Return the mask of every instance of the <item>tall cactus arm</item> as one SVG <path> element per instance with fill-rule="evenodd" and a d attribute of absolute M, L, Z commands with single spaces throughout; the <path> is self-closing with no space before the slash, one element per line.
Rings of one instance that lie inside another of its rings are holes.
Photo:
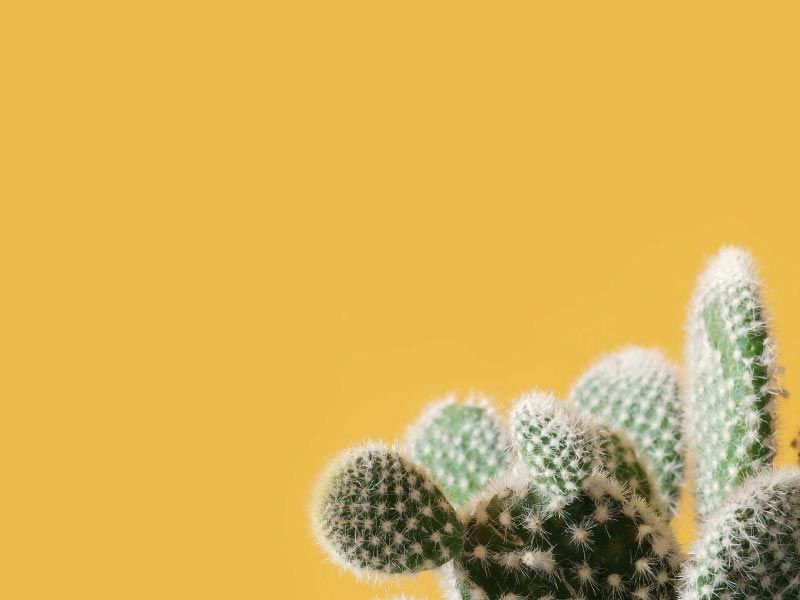
<path fill-rule="evenodd" d="M 696 464 L 696 489 L 698 512 L 701 517 L 713 510 L 736 485 L 772 462 L 775 453 L 774 432 L 774 399 L 777 389 L 774 379 L 774 351 L 763 303 L 760 283 L 752 257 L 742 249 L 727 246 L 713 257 L 700 277 L 690 308 L 687 332 L 686 362 L 688 379 L 686 423 Z"/>

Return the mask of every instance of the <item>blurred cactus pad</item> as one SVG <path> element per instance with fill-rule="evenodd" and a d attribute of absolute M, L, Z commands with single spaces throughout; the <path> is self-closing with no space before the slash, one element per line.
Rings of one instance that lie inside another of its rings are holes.
<path fill-rule="evenodd" d="M 368 442 L 344 451 L 329 464 L 317 483 L 311 514 L 315 538 L 330 560 L 359 577 L 374 580 L 427 570 L 439 571 L 443 598 L 468 600 L 800 600 L 800 468 L 775 468 L 775 401 L 783 392 L 776 379 L 776 352 L 754 260 L 745 249 L 726 247 L 706 263 L 689 304 L 683 365 L 674 365 L 658 349 L 629 346 L 601 357 L 577 378 L 566 402 L 538 389 L 517 398 L 506 422 L 482 395 L 460 402 L 451 397 L 430 405 L 409 428 L 403 447 Z M 698 537 L 688 555 L 683 555 L 670 528 L 684 485 L 692 484 L 697 500 Z M 800 441 L 792 442 L 800 461 Z"/>

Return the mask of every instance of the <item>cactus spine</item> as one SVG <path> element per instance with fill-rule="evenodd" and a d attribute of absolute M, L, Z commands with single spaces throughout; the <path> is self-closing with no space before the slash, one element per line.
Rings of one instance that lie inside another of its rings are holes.
<path fill-rule="evenodd" d="M 698 509 L 701 516 L 713 509 L 737 484 L 771 463 L 774 455 L 774 354 L 762 301 L 760 285 L 753 260 L 745 250 L 730 247 L 722 249 L 708 264 L 699 281 L 690 309 L 687 346 L 688 404 L 687 423 L 696 457 L 696 490 Z"/>
<path fill-rule="evenodd" d="M 675 370 L 658 350 L 633 347 L 629 347 L 602 358 L 580 377 L 570 393 L 570 402 L 613 426 L 628 433 L 652 469 L 658 483 L 658 491 L 673 511 L 677 502 L 684 468 L 681 409 Z"/>

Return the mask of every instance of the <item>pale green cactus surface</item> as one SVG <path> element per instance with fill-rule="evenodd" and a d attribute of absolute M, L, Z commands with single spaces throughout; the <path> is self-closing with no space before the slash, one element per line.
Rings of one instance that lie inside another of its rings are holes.
<path fill-rule="evenodd" d="M 676 371 L 658 350 L 633 347 L 629 347 L 600 359 L 580 378 L 571 391 L 570 402 L 609 424 L 626 432 L 634 442 L 651 469 L 657 481 L 658 491 L 673 511 L 678 501 L 680 486 L 683 478 L 684 460 L 682 411 Z"/>
<path fill-rule="evenodd" d="M 709 262 L 698 283 L 690 310 L 686 353 L 688 386 L 687 393 L 687 425 L 696 462 L 696 492 L 698 511 L 701 517 L 714 509 L 735 486 L 751 475 L 770 465 L 774 456 L 774 396 L 777 390 L 773 378 L 775 359 L 755 265 L 749 254 L 743 250 L 729 247 L 724 249 Z"/>
<path fill-rule="evenodd" d="M 503 422 L 496 414 L 488 400 L 480 396 L 469 398 L 465 403 L 459 403 L 452 397 L 429 406 L 414 425 L 409 428 L 406 445 L 409 454 L 414 460 L 428 468 L 433 477 L 456 506 L 463 504 L 476 492 L 484 487 L 488 481 L 506 466 L 509 458 L 508 437 Z"/>

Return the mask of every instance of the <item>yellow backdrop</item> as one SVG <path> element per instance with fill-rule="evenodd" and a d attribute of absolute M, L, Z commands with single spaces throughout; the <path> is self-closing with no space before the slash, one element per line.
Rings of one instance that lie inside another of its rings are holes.
<path fill-rule="evenodd" d="M 383 594 L 326 565 L 310 539 L 306 513 L 312 479 L 330 455 L 366 438 L 397 439 L 425 403 L 450 391 L 482 390 L 506 408 L 516 395 L 537 385 L 562 394 L 596 355 L 628 343 L 660 346 L 673 360 L 681 359 L 686 303 L 703 260 L 725 242 L 748 246 L 762 266 L 788 389 L 800 388 L 800 287 L 798 226 L 800 111 L 798 11 L 797 3 L 705 3 L 231 2 L 17 2 L 1 8 L 0 247 L 2 251 L 2 526 L 0 596 L 4 598 L 228 598 L 367 599 Z M 800 427 L 797 404 L 782 401 L 781 463 L 789 463 L 789 434 Z M 404 588 L 436 597 L 432 577 L 423 577 Z M 678 522 L 683 543 L 694 534 L 686 517 Z"/>

